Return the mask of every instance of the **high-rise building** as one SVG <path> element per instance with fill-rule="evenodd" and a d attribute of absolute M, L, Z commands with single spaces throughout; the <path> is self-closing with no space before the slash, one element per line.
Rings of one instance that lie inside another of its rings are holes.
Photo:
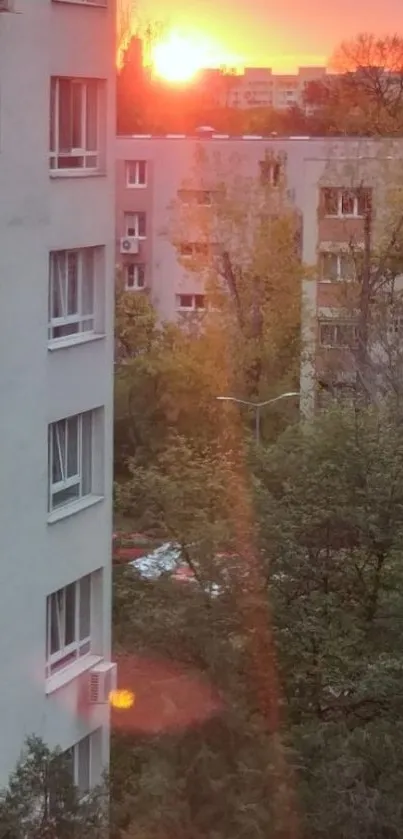
<path fill-rule="evenodd" d="M 220 156 L 228 174 L 259 177 L 259 165 L 267 155 L 280 162 L 273 170 L 273 191 L 281 173 L 288 200 L 300 214 L 302 234 L 301 257 L 308 270 L 301 289 L 302 309 L 301 406 L 306 413 L 312 411 L 317 403 L 318 385 L 325 368 L 331 368 L 342 384 L 350 375 L 347 362 L 346 342 L 354 327 L 348 319 L 341 293 L 350 277 L 349 251 L 352 241 L 357 248 L 363 247 L 366 200 L 373 202 L 380 236 L 385 206 L 385 185 L 394 183 L 393 166 L 403 174 L 403 145 L 401 141 L 373 140 L 365 138 L 253 137 L 232 137 L 216 133 L 206 126 L 197 136 L 121 137 L 117 139 L 117 261 L 121 263 L 127 289 L 139 293 L 146 288 L 162 318 L 170 320 L 203 310 L 205 301 L 203 284 L 200 277 L 185 262 L 204 245 L 193 239 L 184 213 L 182 229 L 175 232 L 177 242 L 173 243 L 171 219 L 175 202 L 196 201 L 204 214 L 209 212 L 214 191 L 216 162 Z M 201 150 L 212 155 L 211 183 L 197 184 L 196 155 Z"/>
<path fill-rule="evenodd" d="M 109 756 L 109 694 L 116 673 L 110 661 L 111 586 L 112 426 L 113 363 L 115 123 L 115 0 L 0 0 L 0 548 L 0 787 L 5 785 L 28 735 L 39 735 L 49 746 L 72 752 L 75 780 L 83 791 L 98 780 Z"/>

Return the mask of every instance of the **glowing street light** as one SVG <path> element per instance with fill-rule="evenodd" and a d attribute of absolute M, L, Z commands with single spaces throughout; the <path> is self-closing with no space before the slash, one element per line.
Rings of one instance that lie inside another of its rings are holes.
<path fill-rule="evenodd" d="M 130 708 L 134 705 L 135 699 L 135 695 L 132 691 L 125 689 L 117 689 L 110 692 L 109 699 L 110 705 L 114 708 L 118 710 L 126 710 Z"/>

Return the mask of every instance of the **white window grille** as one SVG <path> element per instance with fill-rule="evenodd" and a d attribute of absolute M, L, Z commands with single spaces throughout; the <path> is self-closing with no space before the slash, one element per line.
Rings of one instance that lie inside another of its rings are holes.
<path fill-rule="evenodd" d="M 145 264 L 132 263 L 127 265 L 125 269 L 126 281 L 126 290 L 140 290 L 145 288 Z"/>
<path fill-rule="evenodd" d="M 147 184 L 147 162 L 138 160 L 134 161 L 126 161 L 126 181 L 128 187 L 145 187 Z"/>
<path fill-rule="evenodd" d="M 82 414 L 59 420 L 49 426 L 49 450 L 48 454 L 49 466 L 49 512 L 66 505 L 90 494 L 92 489 L 92 448 L 93 426 L 93 412 L 87 412 Z"/>
<path fill-rule="evenodd" d="M 345 322 L 327 321 L 319 324 L 319 342 L 322 347 L 340 348 L 349 347 L 354 347 L 357 342 L 357 327 L 353 324 Z"/>
<path fill-rule="evenodd" d="M 71 779 L 78 790 L 79 798 L 85 797 L 89 792 L 92 785 L 91 780 L 94 756 L 94 742 L 96 737 L 100 736 L 100 730 L 97 730 L 79 741 L 63 753 L 68 762 L 71 774 Z"/>
<path fill-rule="evenodd" d="M 95 328 L 95 294 L 94 285 L 95 263 L 95 248 L 83 248 L 85 249 L 59 251 L 51 252 L 49 262 L 49 315 L 48 338 L 52 341 L 63 339 L 73 335 L 89 333 L 93 333 Z"/>
<path fill-rule="evenodd" d="M 342 218 L 360 218 L 364 216 L 370 205 L 371 199 L 371 190 L 367 188 L 358 189 L 340 188 L 324 188 L 323 193 L 324 211 L 326 216 L 331 216 Z"/>
<path fill-rule="evenodd" d="M 79 580 L 50 594 L 47 598 L 46 608 L 47 612 L 46 663 L 46 677 L 70 665 L 76 660 L 90 653 L 91 649 L 91 575 L 87 575 Z"/>
<path fill-rule="evenodd" d="M 146 212 L 133 212 L 131 213 L 125 213 L 125 236 L 129 237 L 142 238 L 146 237 Z"/>
<path fill-rule="evenodd" d="M 337 281 L 350 280 L 354 278 L 355 271 L 354 260 L 351 254 L 347 252 L 338 253 L 328 252 L 323 252 L 321 255 L 321 279 L 324 281 Z"/>
<path fill-rule="evenodd" d="M 206 302 L 205 295 L 201 294 L 178 294 L 176 300 L 178 309 L 184 311 L 204 311 L 206 308 Z"/>
<path fill-rule="evenodd" d="M 73 2 L 76 3 L 80 3 L 83 5 L 95 6 L 99 6 L 107 8 L 108 4 L 108 0 L 54 0 L 54 2 L 67 3 Z"/>
<path fill-rule="evenodd" d="M 50 134 L 50 170 L 97 170 L 100 165 L 100 94 L 102 82 L 94 79 L 51 78 Z"/>

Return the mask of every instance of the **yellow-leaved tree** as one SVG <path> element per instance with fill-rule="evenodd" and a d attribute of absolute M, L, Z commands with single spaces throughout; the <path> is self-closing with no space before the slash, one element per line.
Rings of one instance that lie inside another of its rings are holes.
<path fill-rule="evenodd" d="M 267 148 L 254 171 L 246 157 L 234 152 L 224 153 L 199 143 L 196 147 L 192 169 L 181 185 L 177 198 L 173 203 L 168 234 L 177 251 L 179 261 L 184 271 L 184 288 L 192 288 L 197 305 L 192 313 L 184 312 L 181 316 L 188 326 L 202 323 L 204 335 L 208 336 L 209 356 L 206 363 L 223 368 L 222 378 L 232 395 L 252 400 L 268 399 L 298 386 L 300 331 L 300 293 L 303 268 L 301 261 L 301 219 L 289 197 L 284 156 L 277 155 Z"/>

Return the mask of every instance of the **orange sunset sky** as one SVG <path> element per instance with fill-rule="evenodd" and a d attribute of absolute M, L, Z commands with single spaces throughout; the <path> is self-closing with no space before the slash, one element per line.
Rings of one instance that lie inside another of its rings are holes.
<path fill-rule="evenodd" d="M 157 20 L 166 24 L 167 28 L 208 39 L 214 45 L 214 56 L 220 57 L 222 63 L 255 66 L 270 66 L 277 72 L 294 71 L 298 65 L 326 63 L 326 59 L 341 40 L 352 37 L 361 31 L 370 31 L 381 35 L 398 31 L 403 32 L 403 0 L 307 0 L 141 0 L 142 15 L 149 20 Z"/>

